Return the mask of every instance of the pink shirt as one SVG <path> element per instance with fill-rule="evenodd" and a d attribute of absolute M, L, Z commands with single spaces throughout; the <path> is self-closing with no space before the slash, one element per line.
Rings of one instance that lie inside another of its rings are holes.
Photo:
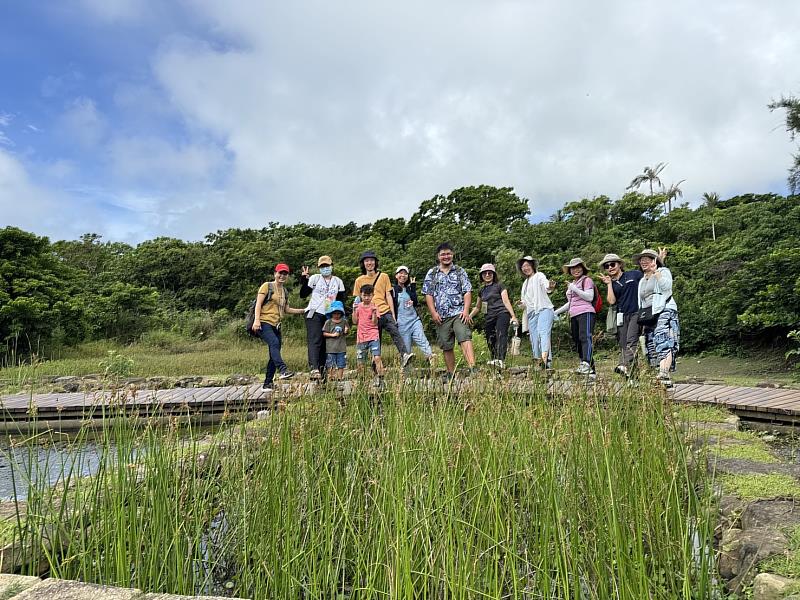
<path fill-rule="evenodd" d="M 593 313 L 595 312 L 592 301 L 585 300 L 568 288 L 566 294 L 567 300 L 569 303 L 569 314 L 571 317 L 590 312 Z M 589 291 L 593 290 L 594 284 L 591 278 L 584 276 L 573 284 L 581 290 Z"/>
<path fill-rule="evenodd" d="M 379 340 L 379 332 L 377 324 L 373 324 L 372 319 L 372 313 L 378 309 L 374 303 L 367 305 L 360 303 L 354 308 L 354 313 L 357 317 L 357 343 L 361 343 L 371 341 Z"/>

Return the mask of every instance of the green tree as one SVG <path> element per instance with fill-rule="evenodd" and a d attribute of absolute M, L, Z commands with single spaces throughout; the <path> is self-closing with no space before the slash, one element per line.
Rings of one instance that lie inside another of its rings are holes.
<path fill-rule="evenodd" d="M 638 190 L 644 183 L 648 183 L 651 197 L 654 195 L 654 182 L 660 187 L 662 186 L 659 176 L 668 163 L 660 162 L 653 167 L 645 166 L 642 173 L 633 178 L 626 189 L 629 190 Z"/>
<path fill-rule="evenodd" d="M 672 203 L 675 199 L 683 197 L 683 192 L 680 188 L 680 185 L 686 180 L 684 179 L 676 183 L 672 183 L 669 187 L 665 189 L 663 193 L 667 204 L 667 213 L 670 213 L 672 210 Z"/>
<path fill-rule="evenodd" d="M 719 196 L 716 192 L 706 193 L 703 194 L 703 206 L 711 212 L 712 241 L 716 241 L 715 219 L 715 215 L 719 201 Z"/>
<path fill-rule="evenodd" d="M 785 109 L 786 113 L 785 126 L 790 135 L 791 140 L 795 140 L 800 131 L 800 98 L 789 96 L 776 101 L 771 102 L 767 107 L 772 111 L 779 109 Z M 794 164 L 789 168 L 789 173 L 787 181 L 790 193 L 795 194 L 800 193 L 800 152 L 797 154 L 793 155 Z"/>

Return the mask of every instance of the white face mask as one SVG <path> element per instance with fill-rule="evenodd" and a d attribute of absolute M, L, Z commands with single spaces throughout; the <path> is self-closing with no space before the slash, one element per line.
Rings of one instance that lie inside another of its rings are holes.
<path fill-rule="evenodd" d="M 324 267 L 320 268 L 320 274 L 325 277 L 332 275 L 333 270 L 332 266 L 326 266 L 328 267 Z"/>

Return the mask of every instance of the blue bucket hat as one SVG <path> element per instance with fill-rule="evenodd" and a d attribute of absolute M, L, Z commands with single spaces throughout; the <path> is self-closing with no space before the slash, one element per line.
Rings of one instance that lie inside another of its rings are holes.
<path fill-rule="evenodd" d="M 330 316 L 334 312 L 341 312 L 344 316 L 345 310 L 343 303 L 337 300 L 332 302 L 326 312 L 326 316 Z"/>

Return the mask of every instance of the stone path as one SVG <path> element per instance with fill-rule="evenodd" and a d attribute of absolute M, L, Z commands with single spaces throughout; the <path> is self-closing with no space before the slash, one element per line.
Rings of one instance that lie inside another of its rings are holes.
<path fill-rule="evenodd" d="M 146 593 L 136 589 L 112 587 L 58 579 L 40 579 L 36 577 L 8 574 L 0 574 L 0 598 L 7 600 L 123 600 L 186 600 L 202 598 L 204 600 L 230 600 L 232 599 L 213 596 L 188 596 L 157 593 Z"/>

